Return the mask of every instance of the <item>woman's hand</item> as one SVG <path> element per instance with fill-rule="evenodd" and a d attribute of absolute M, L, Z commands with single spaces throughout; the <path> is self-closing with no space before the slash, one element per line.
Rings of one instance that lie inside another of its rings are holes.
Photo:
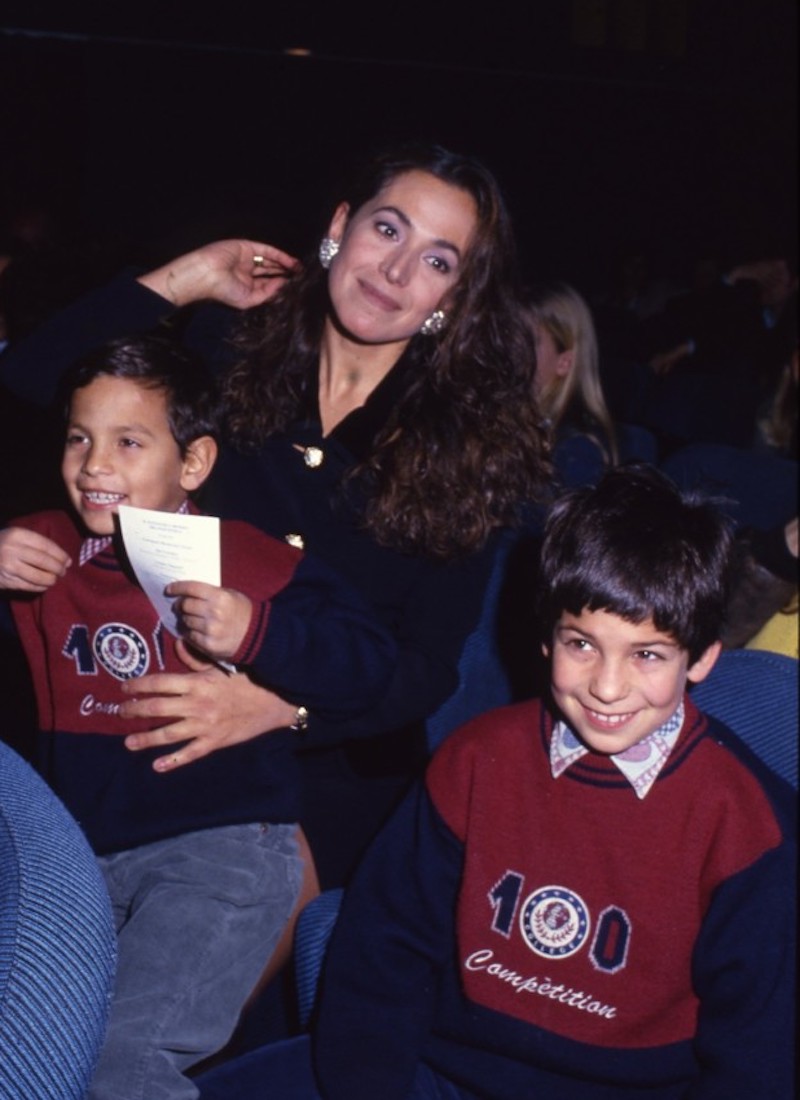
<path fill-rule="evenodd" d="M 216 659 L 232 660 L 239 649 L 247 633 L 252 615 L 252 601 L 244 594 L 234 590 L 194 581 L 182 581 L 169 584 L 165 590 L 165 595 L 178 598 L 174 609 L 186 640 L 202 652 Z"/>
<path fill-rule="evenodd" d="M 37 593 L 44 592 L 64 576 L 71 563 L 69 555 L 54 541 L 38 533 L 22 527 L 10 527 L 0 531 L 0 588 Z"/>
<path fill-rule="evenodd" d="M 212 300 L 240 309 L 247 309 L 261 304 L 274 296 L 288 277 L 299 268 L 299 260 L 264 242 L 232 239 L 214 242 L 177 258 L 162 267 L 139 277 L 138 282 L 179 307 L 202 300 Z"/>
<path fill-rule="evenodd" d="M 264 733 L 291 725 L 296 713 L 296 707 L 254 683 L 244 674 L 231 675 L 192 656 L 182 642 L 177 641 L 177 652 L 190 672 L 155 674 L 122 683 L 122 690 L 131 699 L 122 704 L 120 715 L 124 718 L 163 718 L 167 724 L 157 729 L 130 735 L 125 740 L 126 747 L 133 751 L 181 743 L 181 748 L 156 759 L 153 764 L 155 771 L 166 772 L 190 763 L 223 748 L 250 740 Z"/>

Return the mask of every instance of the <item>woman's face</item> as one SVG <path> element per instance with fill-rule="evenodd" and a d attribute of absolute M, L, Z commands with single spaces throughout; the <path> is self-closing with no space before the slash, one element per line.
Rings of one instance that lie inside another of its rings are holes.
<path fill-rule="evenodd" d="M 347 335 L 364 344 L 406 344 L 435 309 L 446 306 L 446 298 L 461 276 L 477 222 L 476 202 L 468 192 L 442 181 L 427 172 L 414 169 L 395 178 L 351 216 L 347 204 L 339 205 L 330 226 L 328 235 L 342 244 L 329 272 L 329 292 L 336 320 Z"/>
<path fill-rule="evenodd" d="M 547 327 L 539 321 L 532 321 L 536 350 L 536 368 L 534 382 L 534 388 L 537 396 L 550 391 L 570 374 L 574 358 L 574 349 L 560 351 Z"/>

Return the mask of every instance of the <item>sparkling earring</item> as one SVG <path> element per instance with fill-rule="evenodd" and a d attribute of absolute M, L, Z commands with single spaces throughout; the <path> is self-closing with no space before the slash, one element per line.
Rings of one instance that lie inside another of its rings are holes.
<path fill-rule="evenodd" d="M 420 329 L 420 333 L 427 336 L 438 334 L 446 327 L 447 319 L 445 312 L 441 310 L 435 310 L 423 323 Z"/>
<path fill-rule="evenodd" d="M 319 257 L 322 267 L 327 270 L 330 266 L 332 261 L 339 251 L 340 245 L 338 241 L 326 236 L 322 240 L 319 247 Z"/>

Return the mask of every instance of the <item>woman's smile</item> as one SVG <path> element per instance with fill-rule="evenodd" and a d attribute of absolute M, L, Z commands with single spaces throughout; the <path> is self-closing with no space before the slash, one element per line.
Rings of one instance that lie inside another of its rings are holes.
<path fill-rule="evenodd" d="M 366 299 L 374 304 L 380 309 L 388 313 L 401 310 L 402 306 L 399 302 L 380 291 L 375 285 L 365 279 L 359 278 L 358 283 Z"/>

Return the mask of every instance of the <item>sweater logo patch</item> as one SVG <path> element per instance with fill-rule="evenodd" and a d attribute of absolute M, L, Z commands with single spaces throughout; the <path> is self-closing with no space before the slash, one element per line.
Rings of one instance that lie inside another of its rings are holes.
<path fill-rule="evenodd" d="M 580 950 L 588 937 L 591 923 L 587 907 L 580 896 L 563 887 L 551 885 L 531 893 L 523 904 L 520 914 L 520 929 L 527 946 L 538 955 L 548 958 L 565 958 Z"/>
<path fill-rule="evenodd" d="M 116 678 L 123 681 L 144 675 L 149 665 L 149 657 L 147 645 L 142 637 L 135 629 L 121 623 L 109 623 L 98 629 L 93 637 L 93 648 L 96 658 L 106 671 Z"/>

